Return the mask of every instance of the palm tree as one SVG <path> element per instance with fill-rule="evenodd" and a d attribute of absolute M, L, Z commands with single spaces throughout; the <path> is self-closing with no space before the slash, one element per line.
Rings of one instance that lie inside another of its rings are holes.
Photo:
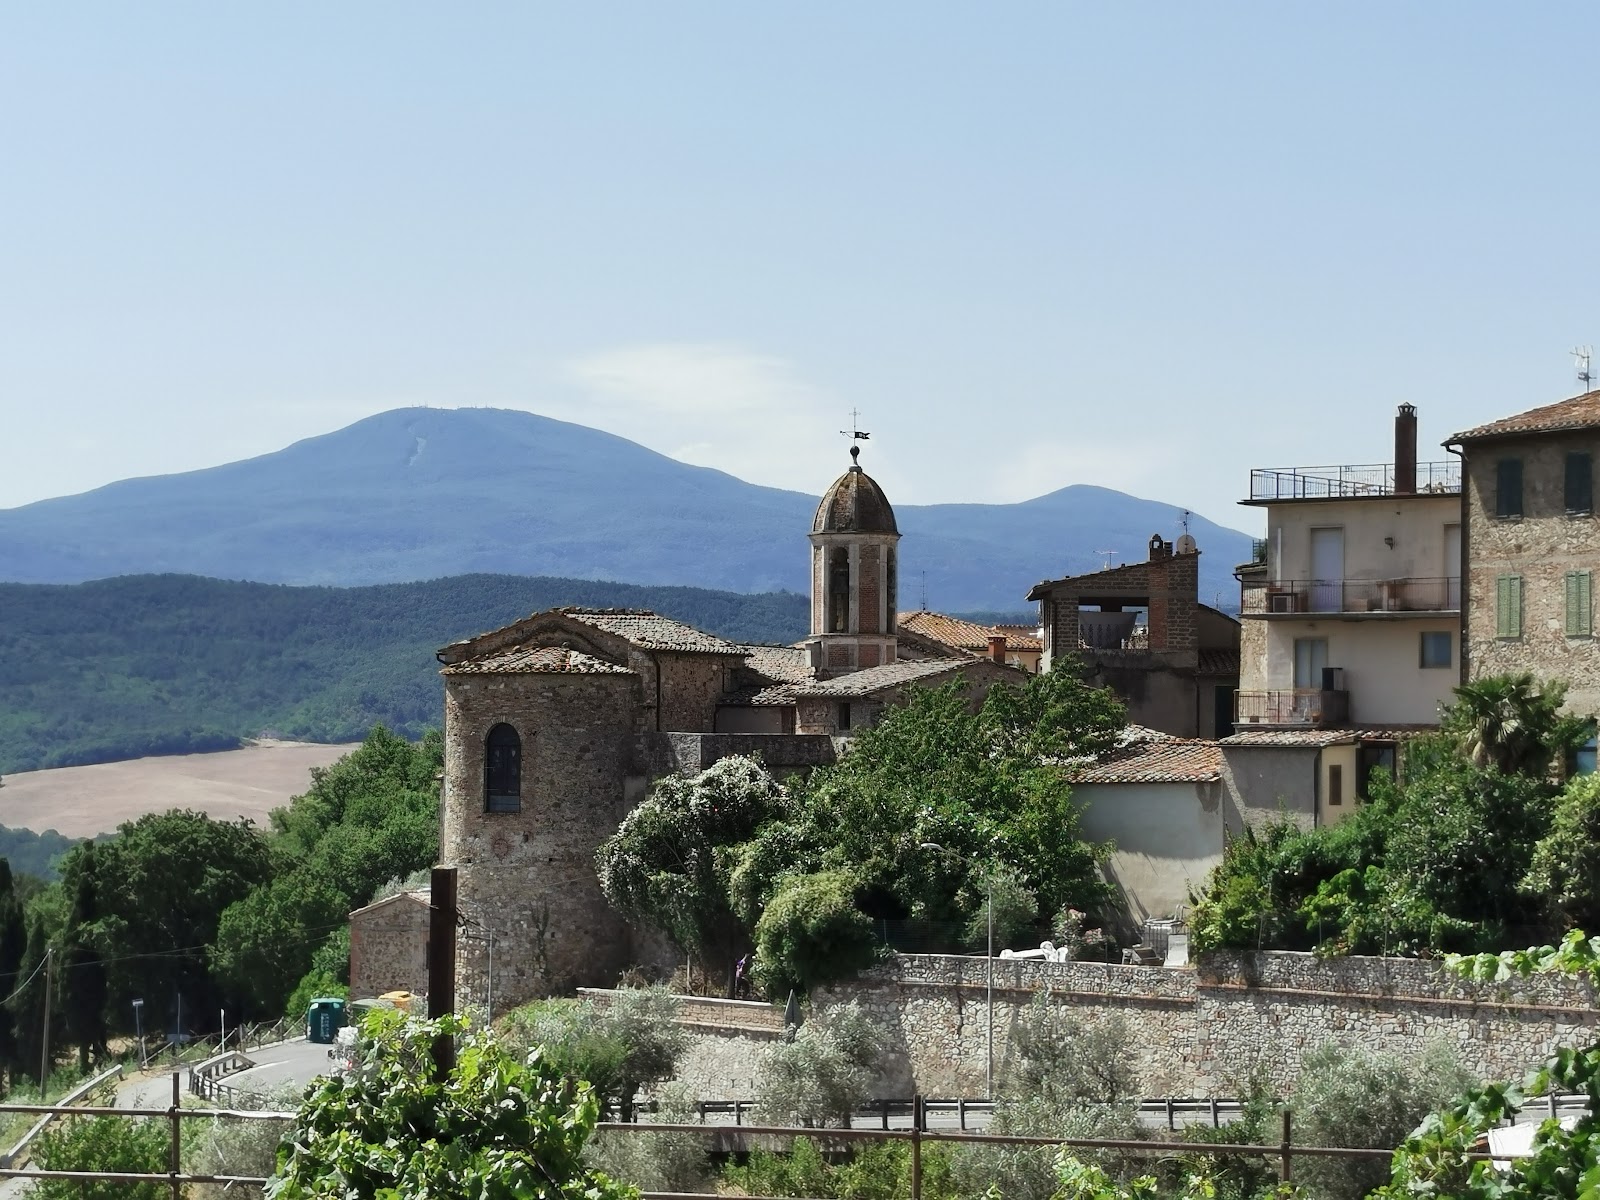
<path fill-rule="evenodd" d="M 1479 768 L 1495 767 L 1505 774 L 1543 775 L 1584 743 L 1591 734 L 1590 721 L 1560 712 L 1568 689 L 1565 681 L 1553 680 L 1539 684 L 1530 673 L 1485 678 L 1454 688 L 1456 701 L 1445 715 L 1444 729 L 1455 736 L 1461 753 Z"/>

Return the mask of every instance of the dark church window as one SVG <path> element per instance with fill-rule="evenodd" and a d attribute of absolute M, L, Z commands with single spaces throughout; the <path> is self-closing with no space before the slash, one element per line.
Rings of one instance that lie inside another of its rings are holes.
<path fill-rule="evenodd" d="M 485 764 L 485 811 L 492 813 L 520 812 L 521 806 L 521 744 L 519 735 L 510 725 L 502 723 L 493 727 L 487 734 Z"/>
<path fill-rule="evenodd" d="M 897 602 L 897 560 L 896 549 L 892 546 L 887 549 L 886 591 L 887 599 L 887 629 L 894 630 L 896 626 Z"/>
<path fill-rule="evenodd" d="M 828 630 L 837 633 L 848 632 L 850 577 L 849 550 L 840 546 L 831 552 L 829 571 L 829 610 Z"/>

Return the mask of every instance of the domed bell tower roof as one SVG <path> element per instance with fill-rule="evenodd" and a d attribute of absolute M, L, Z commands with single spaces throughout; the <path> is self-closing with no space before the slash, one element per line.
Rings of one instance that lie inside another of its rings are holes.
<path fill-rule="evenodd" d="M 813 522 L 812 534 L 842 533 L 898 534 L 893 508 L 879 485 L 859 467 L 859 447 L 852 444 L 850 451 L 853 461 L 851 468 L 837 479 L 823 496 Z"/>

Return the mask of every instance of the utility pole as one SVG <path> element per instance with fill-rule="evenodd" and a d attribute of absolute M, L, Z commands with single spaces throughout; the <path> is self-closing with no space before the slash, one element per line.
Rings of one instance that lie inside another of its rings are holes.
<path fill-rule="evenodd" d="M 40 1082 L 40 1102 L 44 1103 L 47 1099 L 48 1069 L 50 1045 L 51 993 L 53 966 L 53 947 L 46 949 L 45 970 L 43 1032 L 41 1051 Z"/>
<path fill-rule="evenodd" d="M 433 1019 L 453 1013 L 457 950 L 457 873 L 455 867 L 436 867 L 432 869 L 430 885 L 430 914 L 428 980 L 428 1016 Z M 435 1039 L 433 1053 L 435 1068 L 442 1081 L 455 1067 L 455 1046 L 453 1036 L 443 1035 Z"/>
<path fill-rule="evenodd" d="M 993 875 L 986 881 L 987 901 L 988 949 L 986 997 L 987 1015 L 986 1046 L 986 1085 L 987 1099 L 992 1101 L 994 1097 L 993 1068 L 994 1062 L 994 942 Z"/>

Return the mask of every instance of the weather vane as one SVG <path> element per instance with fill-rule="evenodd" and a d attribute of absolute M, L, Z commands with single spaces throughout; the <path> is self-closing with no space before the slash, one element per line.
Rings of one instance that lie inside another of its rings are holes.
<path fill-rule="evenodd" d="M 853 408 L 850 413 L 851 419 L 851 429 L 839 431 L 841 435 L 852 439 L 850 450 L 853 461 L 859 457 L 859 447 L 853 443 L 870 439 L 870 433 L 860 429 L 860 412 Z"/>

